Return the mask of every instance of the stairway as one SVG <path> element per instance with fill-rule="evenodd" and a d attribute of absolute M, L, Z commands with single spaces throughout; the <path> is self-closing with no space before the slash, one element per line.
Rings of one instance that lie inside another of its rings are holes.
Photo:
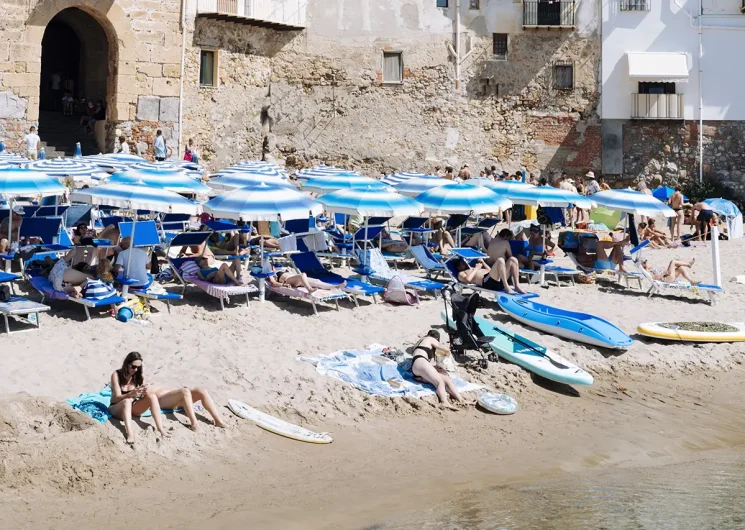
<path fill-rule="evenodd" d="M 63 116 L 61 112 L 41 111 L 39 118 L 39 134 L 41 138 L 41 147 L 44 147 L 45 153 L 47 159 L 74 155 L 76 141 L 80 142 L 83 155 L 99 154 L 99 150 L 95 138 L 80 129 L 80 116 Z"/>

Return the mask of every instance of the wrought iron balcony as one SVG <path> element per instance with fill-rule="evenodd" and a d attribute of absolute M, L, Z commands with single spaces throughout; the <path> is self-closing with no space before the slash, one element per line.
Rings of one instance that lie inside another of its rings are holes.
<path fill-rule="evenodd" d="M 523 0 L 523 28 L 573 28 L 575 24 L 576 3 L 575 0 Z"/>

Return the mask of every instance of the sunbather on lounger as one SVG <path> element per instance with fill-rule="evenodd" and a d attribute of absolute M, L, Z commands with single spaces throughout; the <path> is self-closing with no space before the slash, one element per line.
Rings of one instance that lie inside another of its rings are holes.
<path fill-rule="evenodd" d="M 132 416 L 140 416 L 150 409 L 157 430 L 163 438 L 167 435 L 163 428 L 161 409 L 174 409 L 183 408 L 190 421 L 190 428 L 194 431 L 198 431 L 198 425 L 193 406 L 195 402 L 201 401 L 204 407 L 212 417 L 216 426 L 224 428 L 226 426 L 208 392 L 200 388 L 189 389 L 185 387 L 175 390 L 169 390 L 158 388 L 150 383 L 146 382 L 143 373 L 143 358 L 138 352 L 130 352 L 125 359 L 122 368 L 114 371 L 111 376 L 111 388 L 112 394 L 109 412 L 124 423 L 128 444 L 134 444 L 135 438 L 132 428 Z"/>
<path fill-rule="evenodd" d="M 461 404 L 471 404 L 475 402 L 467 402 L 460 396 L 452 379 L 445 369 L 431 365 L 435 358 L 437 349 L 449 353 L 447 346 L 441 344 L 439 330 L 430 330 L 416 345 L 412 352 L 413 356 L 411 364 L 411 370 L 415 380 L 428 383 L 435 387 L 436 394 L 442 406 L 454 410 L 459 409 L 449 402 L 449 395 L 457 402 Z"/>
<path fill-rule="evenodd" d="M 469 267 L 465 260 L 459 259 L 455 261 L 454 266 L 458 273 L 458 279 L 461 283 L 475 285 L 491 291 L 503 291 L 508 294 L 515 294 L 515 292 L 522 294 L 527 292 L 520 287 L 519 280 L 519 267 L 516 258 L 510 258 L 508 265 L 503 258 L 499 258 L 491 268 L 480 258 L 473 267 Z M 511 278 L 514 285 L 514 290 L 510 287 L 509 282 Z"/>
<path fill-rule="evenodd" d="M 409 246 L 404 240 L 395 240 L 390 238 L 390 234 L 384 229 L 379 236 L 374 240 L 374 244 L 376 245 L 380 244 L 381 249 L 386 252 L 394 254 L 403 254 L 408 250 Z M 382 243 L 380 240 L 382 237 Z"/>
<path fill-rule="evenodd" d="M 248 248 L 244 248 L 247 244 L 247 239 L 245 235 L 239 232 L 236 232 L 229 234 L 222 240 L 219 233 L 212 233 L 208 239 L 209 247 L 215 255 L 241 255 L 248 254 L 251 250 Z M 205 226 L 207 230 L 209 229 Z"/>
<path fill-rule="evenodd" d="M 304 287 L 310 294 L 320 289 L 326 290 L 339 289 L 343 289 L 346 285 L 346 281 L 336 285 L 332 285 L 313 278 L 308 277 L 305 273 L 297 273 L 293 272 L 288 269 L 275 269 L 275 276 L 268 277 L 267 280 L 271 286 L 280 287 L 286 286 L 294 288 L 299 288 Z"/>
<path fill-rule="evenodd" d="M 199 278 L 205 281 L 220 285 L 226 285 L 231 282 L 238 286 L 243 284 L 240 279 L 241 273 L 241 265 L 240 260 L 234 260 L 232 264 L 223 263 L 215 267 L 211 266 L 208 257 L 202 257 L 196 262 L 200 268 L 197 274 Z"/>
<path fill-rule="evenodd" d="M 689 262 L 671 260 L 666 269 L 651 267 L 645 258 L 642 262 L 642 267 L 650 273 L 654 280 L 662 281 L 666 283 L 672 283 L 676 281 L 678 277 L 682 277 L 692 285 L 696 285 L 701 282 L 695 280 L 692 276 L 692 268 L 696 259 L 693 259 Z"/>
<path fill-rule="evenodd" d="M 450 233 L 444 229 L 444 224 L 441 220 L 435 223 L 435 230 L 430 237 L 432 241 L 438 244 L 436 251 L 443 256 L 449 255 L 451 249 L 455 247 L 455 243 Z"/>
<path fill-rule="evenodd" d="M 594 269 L 607 270 L 615 270 L 616 265 L 621 272 L 627 272 L 624 266 L 623 248 L 630 243 L 630 237 L 627 235 L 624 239 L 619 241 L 609 240 L 598 240 L 596 247 L 596 255 L 594 265 Z"/>
<path fill-rule="evenodd" d="M 71 253 L 56 261 L 49 272 L 48 278 L 53 287 L 56 291 L 63 292 L 75 298 L 82 298 L 84 290 L 88 281 L 92 277 L 84 273 L 69 266 L 70 260 L 73 258 Z M 52 262 L 46 259 L 52 259 L 47 257 L 44 261 L 48 264 Z"/>

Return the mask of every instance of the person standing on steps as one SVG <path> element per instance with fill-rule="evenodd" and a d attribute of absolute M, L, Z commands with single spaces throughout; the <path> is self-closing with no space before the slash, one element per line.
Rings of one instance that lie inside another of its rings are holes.
<path fill-rule="evenodd" d="M 162 132 L 159 128 L 156 132 L 156 137 L 154 141 L 154 155 L 156 161 L 164 161 L 172 155 L 172 149 L 168 146 L 164 137 L 163 136 Z"/>
<path fill-rule="evenodd" d="M 23 146 L 25 156 L 32 160 L 37 160 L 39 148 L 40 138 L 36 132 L 36 126 L 31 126 L 28 134 L 24 135 L 22 139 L 18 142 L 19 149 Z"/>

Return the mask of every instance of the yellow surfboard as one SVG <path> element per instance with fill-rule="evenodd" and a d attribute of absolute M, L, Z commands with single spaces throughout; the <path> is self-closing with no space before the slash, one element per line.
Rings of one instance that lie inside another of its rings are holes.
<path fill-rule="evenodd" d="M 637 329 L 638 333 L 645 336 L 659 339 L 689 342 L 736 342 L 745 341 L 745 323 L 696 322 L 671 322 L 669 323 L 641 323 Z"/>

